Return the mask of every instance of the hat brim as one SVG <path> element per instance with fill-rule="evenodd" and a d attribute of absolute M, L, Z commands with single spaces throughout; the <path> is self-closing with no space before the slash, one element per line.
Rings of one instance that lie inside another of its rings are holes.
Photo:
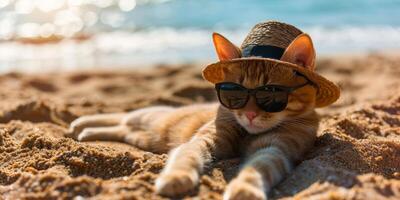
<path fill-rule="evenodd" d="M 340 91 L 339 87 L 332 82 L 328 80 L 322 76 L 304 67 L 287 62 L 279 60 L 272 59 L 266 58 L 240 58 L 231 60 L 217 62 L 209 65 L 204 68 L 202 73 L 204 79 L 214 84 L 220 82 L 224 81 L 224 75 L 223 68 L 228 66 L 242 62 L 250 63 L 254 62 L 256 64 L 260 62 L 264 62 L 280 64 L 293 69 L 297 72 L 303 75 L 309 79 L 315 85 L 317 89 L 316 103 L 316 107 L 324 107 L 329 105 L 335 102 L 340 96 Z"/>

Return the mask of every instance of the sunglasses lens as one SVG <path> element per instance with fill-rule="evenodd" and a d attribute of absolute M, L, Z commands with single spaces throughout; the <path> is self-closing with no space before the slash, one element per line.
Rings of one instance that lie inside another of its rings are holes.
<path fill-rule="evenodd" d="M 288 99 L 288 93 L 285 91 L 275 88 L 276 89 L 268 88 L 264 89 L 266 90 L 261 90 L 257 91 L 256 96 L 257 105 L 267 112 L 279 112 L 285 109 L 287 105 Z"/>
<path fill-rule="evenodd" d="M 237 109 L 241 108 L 245 106 L 247 102 L 248 96 L 247 90 L 242 87 L 239 85 L 232 83 L 223 83 L 219 85 L 217 89 L 219 90 L 218 93 L 221 104 L 228 108 L 233 109 Z"/>

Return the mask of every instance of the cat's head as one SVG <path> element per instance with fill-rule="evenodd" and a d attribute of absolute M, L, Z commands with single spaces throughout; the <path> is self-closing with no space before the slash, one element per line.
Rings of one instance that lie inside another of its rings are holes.
<path fill-rule="evenodd" d="M 300 88 L 289 94 L 288 103 L 287 107 L 282 112 L 267 112 L 258 107 L 253 96 L 251 97 L 244 108 L 238 109 L 230 109 L 238 123 L 250 133 L 255 134 L 262 133 L 286 120 L 295 118 L 310 112 L 315 108 L 316 94 L 316 88 L 309 84 Z M 233 82 L 241 85 L 249 89 L 251 89 L 270 84 L 292 87 L 302 85 L 308 81 L 304 76 L 300 75 L 291 68 L 279 63 L 267 62 L 260 62 L 243 61 L 239 62 L 235 62 L 228 66 L 223 68 L 224 78 L 223 82 Z M 295 39 L 288 47 L 280 60 L 301 65 L 299 66 L 308 67 L 313 70 L 315 59 L 315 51 L 310 37 L 306 34 L 302 34 Z M 241 52 L 239 48 L 232 44 L 229 40 L 218 34 L 213 34 L 214 44 L 220 61 L 236 59 L 241 57 Z"/>

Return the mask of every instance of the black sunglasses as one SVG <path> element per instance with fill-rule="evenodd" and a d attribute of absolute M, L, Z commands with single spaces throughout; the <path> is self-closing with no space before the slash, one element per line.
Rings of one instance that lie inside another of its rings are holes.
<path fill-rule="evenodd" d="M 231 82 L 226 82 L 216 83 L 215 87 L 217 91 L 218 97 L 222 105 L 230 109 L 239 109 L 245 107 L 247 103 L 250 98 L 250 95 L 254 97 L 257 105 L 263 110 L 267 112 L 279 112 L 285 109 L 288 103 L 288 97 L 290 93 L 300 88 L 305 86 L 311 82 L 308 81 L 301 85 L 293 87 L 289 87 L 278 85 L 266 85 L 258 87 L 254 89 L 249 89 L 239 84 Z"/>

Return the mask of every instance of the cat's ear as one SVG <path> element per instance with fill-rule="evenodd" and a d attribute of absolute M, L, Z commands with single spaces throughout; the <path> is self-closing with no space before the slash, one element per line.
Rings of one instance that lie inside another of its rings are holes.
<path fill-rule="evenodd" d="M 218 57 L 220 61 L 229 60 L 231 60 L 235 58 L 239 58 L 241 57 L 241 53 L 240 49 L 223 36 L 217 33 L 213 33 L 212 38 L 213 36 L 213 41 Z"/>
<path fill-rule="evenodd" d="M 281 59 L 283 61 L 294 63 L 298 65 L 303 66 L 311 70 L 314 70 L 315 66 L 315 52 L 313 44 L 311 39 L 309 35 L 304 33 L 294 39 L 292 43 L 287 47 Z"/>

